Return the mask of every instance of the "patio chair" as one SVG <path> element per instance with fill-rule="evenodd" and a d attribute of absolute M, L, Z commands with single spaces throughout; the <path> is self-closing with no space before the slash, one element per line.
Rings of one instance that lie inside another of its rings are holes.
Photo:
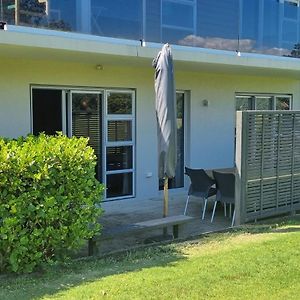
<path fill-rule="evenodd" d="M 214 204 L 213 212 L 212 214 L 211 221 L 212 223 L 214 218 L 217 202 L 223 203 L 225 208 L 227 203 L 228 204 L 235 204 L 235 175 L 231 173 L 220 173 L 222 172 L 213 171 L 213 175 L 216 181 L 217 192 L 216 196 L 216 200 Z M 235 208 L 234 210 L 232 220 L 231 227 L 233 227 L 235 219 Z"/>
<path fill-rule="evenodd" d="M 204 219 L 208 198 L 216 194 L 216 188 L 212 187 L 215 185 L 215 180 L 209 177 L 203 169 L 193 169 L 186 167 L 185 168 L 185 173 L 190 179 L 191 183 L 189 189 L 185 207 L 184 211 L 184 215 L 186 215 L 188 205 L 190 197 L 191 196 L 197 197 L 202 199 L 203 201 L 202 220 Z"/>

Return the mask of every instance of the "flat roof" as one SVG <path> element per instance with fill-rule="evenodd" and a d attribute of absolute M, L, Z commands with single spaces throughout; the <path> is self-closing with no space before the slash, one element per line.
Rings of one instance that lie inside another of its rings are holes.
<path fill-rule="evenodd" d="M 19 26 L 8 25 L 5 30 L 0 30 L 0 57 L 49 60 L 108 65 L 139 67 L 146 67 L 151 66 L 151 62 L 161 48 L 163 44 L 155 43 L 146 43 L 146 47 L 142 47 L 140 41 L 127 40 L 83 34 Z M 278 76 L 285 77 L 300 78 L 300 59 L 280 56 L 267 55 L 241 52 L 239 56 L 235 51 L 230 51 L 171 45 L 176 70 L 196 72 L 217 72 L 226 73 L 226 72 L 249 75 Z"/>

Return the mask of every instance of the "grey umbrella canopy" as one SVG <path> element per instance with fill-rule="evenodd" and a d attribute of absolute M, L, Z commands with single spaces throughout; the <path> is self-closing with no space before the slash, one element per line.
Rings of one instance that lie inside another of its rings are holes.
<path fill-rule="evenodd" d="M 176 112 L 176 98 L 174 78 L 173 59 L 170 45 L 166 43 L 153 61 L 153 66 L 155 69 L 155 82 L 156 104 L 156 111 L 158 126 L 158 148 L 159 178 L 171 178 L 175 176 L 175 172 L 177 159 L 177 155 L 176 151 L 177 147 L 177 135 Z"/>

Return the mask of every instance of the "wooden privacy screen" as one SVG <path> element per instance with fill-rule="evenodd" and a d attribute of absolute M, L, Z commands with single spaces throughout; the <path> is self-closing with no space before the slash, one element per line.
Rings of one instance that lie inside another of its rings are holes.
<path fill-rule="evenodd" d="M 237 223 L 241 223 L 257 219 L 289 212 L 293 212 L 300 208 L 300 111 L 245 111 L 237 113 L 236 144 L 236 197 Z"/>

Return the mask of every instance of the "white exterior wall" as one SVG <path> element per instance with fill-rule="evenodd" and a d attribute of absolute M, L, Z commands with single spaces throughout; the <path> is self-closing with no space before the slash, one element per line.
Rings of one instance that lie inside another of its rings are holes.
<path fill-rule="evenodd" d="M 186 163 L 192 167 L 208 169 L 234 166 L 234 144 L 235 112 L 235 92 L 256 93 L 272 93 L 293 94 L 293 109 L 300 109 L 300 81 L 294 79 L 286 78 L 235 75 L 229 74 L 217 74 L 209 73 L 205 74 L 189 73 L 179 73 L 176 78 L 178 87 L 182 89 L 191 91 L 190 144 L 190 161 Z M 207 107 L 203 106 L 202 102 L 205 98 L 209 103 Z"/>
<path fill-rule="evenodd" d="M 136 197 L 146 199 L 158 196 L 157 163 L 157 154 L 156 125 L 153 80 L 154 72 L 151 66 L 138 68 L 120 67 L 105 64 L 103 70 L 96 70 L 95 65 L 91 64 L 69 63 L 56 61 L 36 60 L 0 59 L 1 74 L 0 79 L 0 136 L 15 137 L 30 133 L 31 118 L 30 113 L 30 84 L 82 87 L 117 88 L 136 88 Z M 190 102 L 186 131 L 186 165 L 193 167 L 206 168 L 217 168 L 233 166 L 234 150 L 235 104 L 235 92 L 261 93 L 280 93 L 293 95 L 293 109 L 300 109 L 300 84 L 299 80 L 288 78 L 246 76 L 226 74 L 176 71 L 176 89 L 190 91 Z M 207 108 L 201 104 L 204 98 L 210 102 Z M 145 176 L 150 172 L 154 175 L 149 178 Z"/>

